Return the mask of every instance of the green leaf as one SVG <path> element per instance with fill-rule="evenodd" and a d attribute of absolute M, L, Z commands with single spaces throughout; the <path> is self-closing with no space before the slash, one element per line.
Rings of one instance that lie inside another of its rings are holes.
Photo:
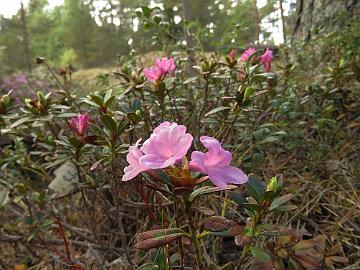
<path fill-rule="evenodd" d="M 76 148 L 81 146 L 81 145 L 84 143 L 75 137 L 71 137 L 68 139 L 70 144 L 74 147 Z"/>
<path fill-rule="evenodd" d="M 285 195 L 274 199 L 274 200 L 271 204 L 269 208 L 269 211 L 271 211 L 280 206 L 289 201 L 293 196 L 292 194 L 287 194 Z"/>
<path fill-rule="evenodd" d="M 137 270 L 158 270 L 159 268 L 159 266 L 152 263 L 147 263 L 137 268 Z"/>
<path fill-rule="evenodd" d="M 108 100 L 112 97 L 112 89 L 111 89 L 107 91 L 104 97 L 104 104 L 106 104 Z"/>
<path fill-rule="evenodd" d="M 241 206 L 242 205 L 247 202 L 245 198 L 243 197 L 241 193 L 237 192 L 230 192 L 230 199 L 234 201 L 236 203 Z"/>
<path fill-rule="evenodd" d="M 29 121 L 31 118 L 32 117 L 24 117 L 16 121 L 12 124 L 11 124 L 10 128 L 14 128 Z"/>
<path fill-rule="evenodd" d="M 9 200 L 8 193 L 10 193 L 6 190 L 2 190 L 4 189 L 0 190 L 0 210 L 6 205 Z"/>
<path fill-rule="evenodd" d="M 102 158 L 94 163 L 91 167 L 90 170 L 92 171 L 96 169 L 106 158 L 105 156 L 104 158 Z"/>
<path fill-rule="evenodd" d="M 138 111 L 136 110 L 141 110 L 141 104 L 142 106 L 141 101 L 141 100 L 137 98 L 136 98 L 132 101 L 131 108 L 133 111 L 134 112 Z"/>
<path fill-rule="evenodd" d="M 249 175 L 249 177 L 248 182 L 244 185 L 246 190 L 247 190 L 254 199 L 256 199 L 257 202 L 261 202 L 263 200 L 264 196 L 264 183 L 260 180 L 259 180 L 257 176 L 253 175 Z"/>
<path fill-rule="evenodd" d="M 250 96 L 252 96 L 254 92 L 254 89 L 251 87 L 247 87 L 244 94 L 244 99 L 246 99 L 246 100 L 250 98 Z"/>
<path fill-rule="evenodd" d="M 112 133 L 116 132 L 117 127 L 116 126 L 116 121 L 115 123 L 114 119 L 107 115 L 101 115 L 99 116 L 100 120 L 107 129 Z"/>
<path fill-rule="evenodd" d="M 259 212 L 261 210 L 261 206 L 257 204 L 246 203 L 245 202 L 242 206 L 246 209 L 252 212 Z"/>
<path fill-rule="evenodd" d="M 185 85 L 197 80 L 198 78 L 196 75 L 195 77 L 191 77 L 185 80 L 183 83 Z"/>
<path fill-rule="evenodd" d="M 70 144 L 68 142 L 59 140 L 54 140 L 55 143 L 62 145 L 66 147 L 70 147 Z"/>
<path fill-rule="evenodd" d="M 269 181 L 266 188 L 266 191 L 273 191 L 276 195 L 281 188 L 281 183 L 276 177 L 272 177 Z"/>
<path fill-rule="evenodd" d="M 143 15 L 147 18 L 149 18 L 151 13 L 151 10 L 148 6 L 142 5 L 141 8 Z"/>
<path fill-rule="evenodd" d="M 75 113 L 62 113 L 55 115 L 59 118 L 65 118 L 76 117 L 77 114 Z"/>
<path fill-rule="evenodd" d="M 98 106 L 102 107 L 103 105 L 103 101 L 102 97 L 96 95 L 92 95 L 91 97 L 90 95 L 91 100 L 97 104 Z"/>
<path fill-rule="evenodd" d="M 275 77 L 276 76 L 272 73 L 262 73 L 254 75 L 255 78 L 259 78 L 270 79 L 274 79 Z"/>
<path fill-rule="evenodd" d="M 84 102 L 88 104 L 97 108 L 98 108 L 102 105 L 99 105 L 96 103 L 92 101 L 87 99 L 83 99 L 83 103 Z"/>
<path fill-rule="evenodd" d="M 230 107 L 220 106 L 222 107 L 218 107 L 214 109 L 213 109 L 205 114 L 205 117 L 207 117 L 213 114 L 226 110 L 230 109 Z"/>
<path fill-rule="evenodd" d="M 276 195 L 277 194 L 273 191 L 266 191 L 264 194 L 264 200 L 268 202 L 272 202 L 274 199 Z"/>
<path fill-rule="evenodd" d="M 167 270 L 169 269 L 167 252 L 165 253 L 164 247 L 160 247 L 162 248 L 159 248 L 155 256 L 155 258 L 154 263 L 159 266 L 159 269 L 162 270 Z"/>
<path fill-rule="evenodd" d="M 265 138 L 258 143 L 261 144 L 273 142 L 277 141 L 281 139 L 281 137 L 277 136 L 269 136 Z"/>
<path fill-rule="evenodd" d="M 153 19 L 155 22 L 155 23 L 159 24 L 162 20 L 163 19 L 159 16 L 154 16 Z"/>
<path fill-rule="evenodd" d="M 268 262 L 272 260 L 271 256 L 262 248 L 258 247 L 250 247 L 250 250 L 253 257 L 261 262 Z"/>
<path fill-rule="evenodd" d="M 196 198 L 200 196 L 205 195 L 207 194 L 216 192 L 230 189 L 234 189 L 237 187 L 233 185 L 228 185 L 226 188 L 222 189 L 218 187 L 214 187 L 208 186 L 201 187 L 193 191 L 190 195 L 189 200 L 190 202 L 194 200 Z"/>
<path fill-rule="evenodd" d="M 109 107 L 113 102 L 115 100 L 115 96 L 111 96 L 104 104 L 104 106 Z"/>

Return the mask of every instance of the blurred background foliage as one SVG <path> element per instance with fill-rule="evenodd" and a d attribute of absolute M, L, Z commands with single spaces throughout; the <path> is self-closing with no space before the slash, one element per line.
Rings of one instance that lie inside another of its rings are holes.
<path fill-rule="evenodd" d="M 126 55 L 132 52 L 143 53 L 162 49 L 153 34 L 155 30 L 150 27 L 150 23 L 141 22 L 135 12 L 142 5 L 160 9 L 157 15 L 156 22 L 167 30 L 170 37 L 168 45 L 172 48 L 177 44 L 185 44 L 183 23 L 184 19 L 183 0 L 146 1 L 142 0 L 101 1 L 91 0 L 65 0 L 63 4 L 52 9 L 47 8 L 48 0 L 31 0 L 11 18 L 0 17 L 0 41 L 1 49 L 0 60 L 1 64 L 0 74 L 7 74 L 19 69 L 25 69 L 31 66 L 31 60 L 37 56 L 45 57 L 57 65 L 63 66 L 70 63 L 76 67 L 90 67 L 108 65 L 114 62 L 114 55 Z M 257 29 L 257 24 L 261 24 L 264 18 L 275 12 L 278 5 L 278 0 L 265 1 L 265 5 L 259 8 L 254 0 L 205 0 L 203 1 L 189 1 L 190 20 L 189 25 L 190 31 L 195 34 L 206 51 L 227 50 L 233 47 L 243 48 L 258 41 L 259 37 L 271 44 L 275 43 L 266 28 Z M 290 22 L 295 13 L 295 3 L 289 3 L 286 20 Z M 272 25 L 276 24 L 279 18 L 268 20 Z"/>

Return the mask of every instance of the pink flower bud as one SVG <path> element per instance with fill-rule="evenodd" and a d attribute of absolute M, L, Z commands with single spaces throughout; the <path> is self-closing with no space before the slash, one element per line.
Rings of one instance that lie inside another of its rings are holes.
<path fill-rule="evenodd" d="M 233 49 L 231 49 L 229 53 L 229 57 L 232 63 L 233 62 L 234 62 L 236 54 L 235 50 Z"/>
<path fill-rule="evenodd" d="M 78 135 L 82 137 L 84 136 L 85 132 L 88 127 L 89 123 L 89 117 L 87 113 L 83 114 L 80 114 L 80 113 L 75 117 L 71 118 L 70 122 L 70 126 L 73 131 Z"/>
<path fill-rule="evenodd" d="M 261 55 L 261 62 L 263 65 L 266 72 L 271 72 L 271 66 L 273 58 L 272 53 L 272 52 L 268 47 L 263 55 Z"/>

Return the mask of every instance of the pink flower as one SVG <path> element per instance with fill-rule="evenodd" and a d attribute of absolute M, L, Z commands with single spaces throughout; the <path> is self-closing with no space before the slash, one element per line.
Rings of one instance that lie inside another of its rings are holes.
<path fill-rule="evenodd" d="M 71 118 L 70 122 L 70 126 L 73 131 L 78 135 L 82 137 L 84 136 L 85 132 L 88 127 L 89 123 L 89 117 L 87 113 L 83 114 L 80 114 L 80 113 L 75 117 Z"/>
<path fill-rule="evenodd" d="M 156 59 L 155 64 L 163 73 L 164 74 L 169 74 L 174 72 L 176 67 L 175 64 L 174 60 L 173 58 L 169 58 L 165 57 L 161 59 Z"/>
<path fill-rule="evenodd" d="M 248 48 L 248 49 L 244 51 L 240 58 L 240 61 L 245 62 L 249 59 L 249 57 L 257 50 L 254 48 Z M 256 57 L 255 58 L 254 56 L 253 61 L 256 61 Z"/>
<path fill-rule="evenodd" d="M 145 68 L 143 72 L 144 72 L 144 74 L 147 79 L 147 80 L 155 82 L 161 80 L 163 75 L 164 74 L 162 70 L 156 66 L 153 66 L 149 68 Z"/>
<path fill-rule="evenodd" d="M 271 70 L 271 66 L 273 58 L 272 53 L 272 52 L 268 47 L 263 55 L 261 55 L 261 62 L 263 65 L 266 72 L 270 72 Z"/>
<path fill-rule="evenodd" d="M 174 72 L 176 68 L 175 63 L 173 58 L 169 58 L 165 57 L 165 58 L 155 60 L 155 66 L 151 66 L 150 68 L 145 68 L 144 70 L 144 74 L 149 81 L 158 82 L 164 79 L 165 76 Z"/>
<path fill-rule="evenodd" d="M 201 143 L 209 150 L 205 153 L 203 153 L 198 151 L 194 151 L 191 156 L 191 160 L 189 164 L 190 169 L 203 173 L 208 175 L 213 184 L 221 188 L 225 188 L 229 183 L 238 184 L 243 184 L 247 182 L 248 178 L 244 172 L 237 168 L 233 167 L 229 165 L 232 158 L 232 154 L 222 148 L 219 142 L 214 138 L 206 136 L 202 136 L 200 139 Z"/>
<path fill-rule="evenodd" d="M 231 49 L 229 53 L 229 57 L 232 63 L 235 59 L 236 53 L 234 49 Z"/>
<path fill-rule="evenodd" d="M 158 127 L 154 129 L 153 133 L 150 138 L 145 141 L 143 145 L 140 149 L 145 155 L 140 158 L 139 162 L 141 165 L 151 169 L 156 169 L 165 168 L 170 166 L 182 160 L 182 159 L 186 154 L 191 145 L 193 139 L 192 135 L 186 132 L 186 127 L 182 125 L 178 125 L 177 123 L 163 122 Z"/>
<path fill-rule="evenodd" d="M 130 165 L 124 168 L 124 174 L 122 178 L 122 181 L 127 181 L 132 179 L 142 172 L 143 172 L 149 169 L 143 166 L 139 163 L 139 159 L 144 155 L 142 151 L 138 148 L 138 144 L 140 143 L 141 139 L 139 139 L 134 146 L 129 146 L 129 151 L 126 157 L 127 161 Z"/>

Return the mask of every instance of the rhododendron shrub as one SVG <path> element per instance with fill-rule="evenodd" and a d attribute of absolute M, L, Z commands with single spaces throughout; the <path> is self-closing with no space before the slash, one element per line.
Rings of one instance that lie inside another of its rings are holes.
<path fill-rule="evenodd" d="M 85 97 L 78 97 L 72 86 L 72 71 L 65 69 L 58 73 L 42 58 L 37 59 L 38 64 L 46 66 L 54 76 L 59 88 L 55 94 L 38 91 L 34 97 L 25 99 L 16 105 L 12 92 L 0 95 L 0 131 L 8 143 L 0 147 L 0 216 L 5 224 L 0 231 L 0 241 L 14 242 L 25 251 L 34 246 L 40 249 L 28 254 L 36 263 L 39 257 L 51 258 L 55 266 L 64 266 L 79 269 L 101 268 L 118 264 L 125 269 L 243 269 L 252 265 L 253 269 L 284 269 L 291 264 L 294 268 L 322 269 L 324 263 L 344 262 L 346 258 L 336 255 L 340 249 L 324 245 L 326 239 L 320 235 L 303 241 L 295 228 L 305 220 L 294 215 L 293 190 L 286 185 L 287 178 L 281 175 L 294 169 L 288 161 L 289 137 L 298 135 L 300 145 L 304 140 L 284 123 L 284 118 L 299 115 L 301 108 L 283 116 L 292 103 L 293 94 L 288 96 L 276 83 L 292 70 L 282 70 L 279 76 L 275 76 L 276 69 L 272 67 L 274 56 L 270 49 L 250 49 L 238 58 L 236 49 L 228 51 L 222 57 L 218 55 L 195 57 L 195 63 L 190 67 L 178 53 L 155 59 L 152 66 L 136 65 L 132 62 L 121 63 L 117 71 L 108 75 L 115 84 L 91 93 Z M 292 120 L 293 124 L 305 125 L 303 121 Z M 281 156 L 280 166 L 273 160 Z"/>

